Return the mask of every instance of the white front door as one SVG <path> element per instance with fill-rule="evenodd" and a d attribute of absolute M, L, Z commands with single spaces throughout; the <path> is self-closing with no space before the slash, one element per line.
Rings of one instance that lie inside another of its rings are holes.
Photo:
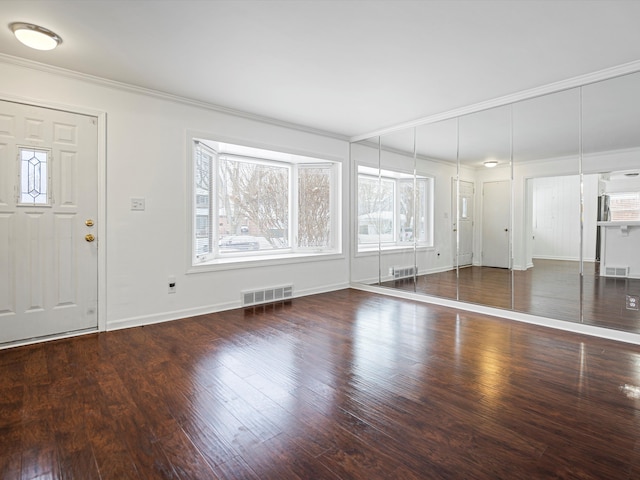
<path fill-rule="evenodd" d="M 0 101 L 0 344 L 72 332 L 97 329 L 98 260 L 97 255 L 97 118 L 89 116 L 10 102 Z"/>
<path fill-rule="evenodd" d="M 474 184 L 471 182 L 459 180 L 458 206 L 459 210 L 455 229 L 458 231 L 458 260 L 457 265 L 462 266 L 466 266 L 472 264 L 473 250 L 473 225 L 474 203 Z"/>
<path fill-rule="evenodd" d="M 510 245 L 510 216 L 511 194 L 509 181 L 497 181 L 483 183 L 483 192 L 482 239 L 483 247 L 482 265 L 489 267 L 509 268 Z"/>

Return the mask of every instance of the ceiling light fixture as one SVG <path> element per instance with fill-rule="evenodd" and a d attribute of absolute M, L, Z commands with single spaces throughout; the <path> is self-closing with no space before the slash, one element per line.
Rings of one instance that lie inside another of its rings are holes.
<path fill-rule="evenodd" d="M 483 165 L 488 168 L 492 168 L 498 165 L 498 161 L 494 160 L 491 160 L 483 162 Z"/>
<path fill-rule="evenodd" d="M 14 22 L 9 25 L 9 27 L 20 42 L 31 48 L 39 50 L 51 50 L 55 48 L 62 42 L 62 38 L 55 33 L 43 27 L 29 23 L 19 22 Z"/>

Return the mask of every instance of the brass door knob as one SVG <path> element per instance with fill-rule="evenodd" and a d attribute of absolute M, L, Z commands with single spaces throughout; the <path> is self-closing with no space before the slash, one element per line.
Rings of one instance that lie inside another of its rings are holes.
<path fill-rule="evenodd" d="M 91 234 L 87 234 L 86 236 L 85 234 L 85 240 L 88 242 L 93 242 L 95 240 L 95 236 Z"/>

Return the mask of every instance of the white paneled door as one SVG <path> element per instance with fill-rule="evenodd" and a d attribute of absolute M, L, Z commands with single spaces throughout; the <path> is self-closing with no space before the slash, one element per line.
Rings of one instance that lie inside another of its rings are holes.
<path fill-rule="evenodd" d="M 98 257 L 97 252 L 97 118 L 89 116 L 10 102 L 0 101 L 0 344 L 97 328 Z"/>
<path fill-rule="evenodd" d="M 482 236 L 483 248 L 482 265 L 489 267 L 510 268 L 510 219 L 511 189 L 509 181 L 496 181 L 483 183 L 483 217 Z"/>

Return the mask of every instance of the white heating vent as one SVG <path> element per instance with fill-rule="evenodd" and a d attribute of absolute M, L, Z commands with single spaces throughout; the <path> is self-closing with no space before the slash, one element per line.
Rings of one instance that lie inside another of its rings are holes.
<path fill-rule="evenodd" d="M 394 279 L 398 279 L 410 277 L 414 276 L 416 272 L 415 266 L 400 267 L 396 266 L 392 268 L 392 274 Z"/>
<path fill-rule="evenodd" d="M 242 306 L 248 306 L 268 303 L 293 298 L 293 285 L 285 285 L 287 286 L 270 287 L 262 289 L 250 291 L 245 291 L 241 292 L 242 302 Z"/>
<path fill-rule="evenodd" d="M 624 278 L 628 277 L 629 271 L 629 266 L 605 266 L 605 276 L 612 277 L 619 277 Z"/>

